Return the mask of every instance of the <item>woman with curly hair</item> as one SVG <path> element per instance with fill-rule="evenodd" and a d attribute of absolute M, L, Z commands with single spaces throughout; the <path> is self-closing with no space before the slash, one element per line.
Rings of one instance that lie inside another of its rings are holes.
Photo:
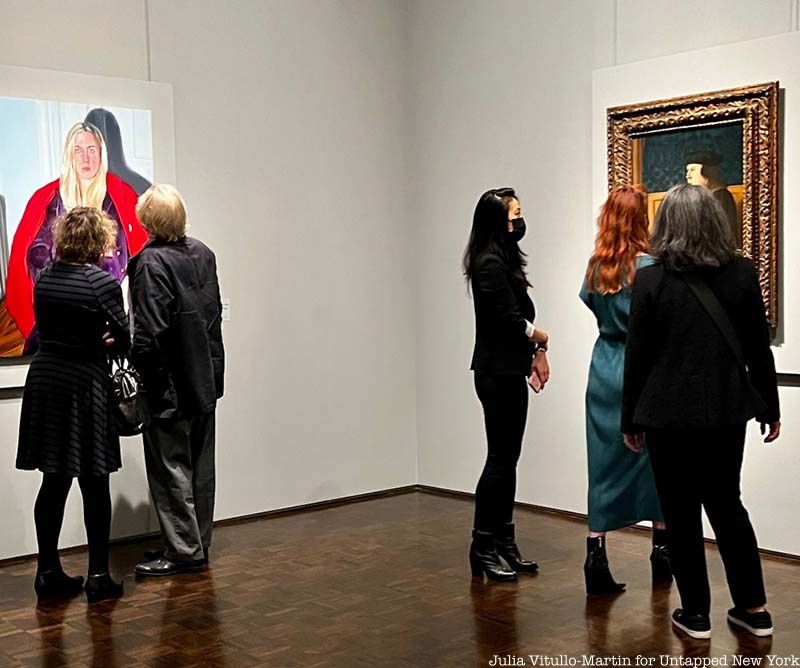
<path fill-rule="evenodd" d="M 90 601 L 121 595 L 123 586 L 111 580 L 108 569 L 108 548 L 111 518 L 109 475 L 121 467 L 120 443 L 109 412 L 110 379 L 107 354 L 127 351 L 131 340 L 120 286 L 115 277 L 96 266 L 114 247 L 116 236 L 114 220 L 94 207 L 74 207 L 56 223 L 53 236 L 58 260 L 41 271 L 34 288 L 33 304 L 41 342 L 30 366 L 23 395 L 16 468 L 41 471 L 43 476 L 34 511 L 38 549 L 38 565 L 34 588 L 40 598 L 77 595 L 83 589 L 83 578 L 66 576 L 59 561 L 58 544 L 65 506 L 73 478 L 78 478 L 83 499 L 85 523 L 89 547 L 88 579 L 84 588 Z"/>

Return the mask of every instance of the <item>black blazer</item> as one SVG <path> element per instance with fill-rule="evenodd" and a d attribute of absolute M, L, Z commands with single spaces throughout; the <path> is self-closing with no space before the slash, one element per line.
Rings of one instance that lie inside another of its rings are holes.
<path fill-rule="evenodd" d="M 527 292 L 527 285 L 514 276 L 508 262 L 498 253 L 487 251 L 476 259 L 471 280 L 476 326 L 476 336 L 471 369 L 480 373 L 513 374 L 529 375 L 532 361 L 533 346 L 526 335 L 526 320 L 532 323 L 535 317 L 535 307 Z"/>
<path fill-rule="evenodd" d="M 660 263 L 641 269 L 637 274 L 633 288 L 624 376 L 622 423 L 622 433 L 633 433 L 652 428 L 708 428 L 742 424 L 754 417 L 767 424 L 778 420 L 780 415 L 775 367 L 770 344 L 769 330 L 755 268 L 748 259 L 738 258 L 722 267 L 697 269 L 725 309 L 739 337 L 748 369 L 747 377 L 742 372 L 729 345 L 707 312 L 679 275 L 669 271 Z"/>

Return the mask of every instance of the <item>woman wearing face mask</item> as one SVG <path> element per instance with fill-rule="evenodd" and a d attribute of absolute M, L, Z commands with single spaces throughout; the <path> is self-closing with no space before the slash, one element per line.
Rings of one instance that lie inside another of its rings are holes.
<path fill-rule="evenodd" d="M 535 392 L 540 391 L 549 380 L 549 369 L 546 355 L 548 334 L 534 326 L 535 308 L 526 290 L 530 286 L 525 271 L 525 256 L 518 245 L 526 230 L 519 200 L 512 188 L 490 189 L 480 197 L 475 210 L 470 238 L 463 260 L 464 274 L 470 284 L 475 309 L 476 335 L 472 366 L 476 391 L 484 411 L 488 450 L 486 462 L 476 490 L 474 526 L 469 556 L 473 575 L 498 580 L 515 580 L 518 572 L 536 572 L 539 565 L 523 558 L 516 544 L 513 520 L 517 462 L 520 456 L 528 406 L 526 378 Z"/>

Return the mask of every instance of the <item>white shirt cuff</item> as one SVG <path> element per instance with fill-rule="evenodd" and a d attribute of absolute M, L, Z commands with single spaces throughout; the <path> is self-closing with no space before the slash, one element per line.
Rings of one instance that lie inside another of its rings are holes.
<path fill-rule="evenodd" d="M 535 329 L 533 323 L 530 322 L 526 320 L 526 327 L 525 331 L 527 338 L 529 338 L 530 339 L 533 335 Z"/>

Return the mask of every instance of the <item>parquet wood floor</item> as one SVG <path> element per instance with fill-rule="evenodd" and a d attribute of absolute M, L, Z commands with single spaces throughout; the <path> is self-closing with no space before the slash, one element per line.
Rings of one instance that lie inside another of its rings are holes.
<path fill-rule="evenodd" d="M 0 666 L 140 668 L 271 666 L 313 668 L 380 666 L 403 668 L 488 666 L 495 655 L 521 657 L 530 665 L 529 654 L 580 657 L 584 655 L 629 657 L 669 655 L 695 657 L 745 656 L 800 656 L 800 564 L 772 559 L 763 562 L 776 628 L 774 639 L 757 640 L 726 625 L 725 614 L 729 600 L 718 555 L 709 547 L 714 604 L 712 642 L 688 640 L 672 631 L 668 617 L 678 598 L 674 587 L 654 589 L 649 582 L 648 534 L 631 531 L 613 533 L 608 545 L 614 575 L 628 583 L 628 592 L 614 598 L 585 598 L 582 581 L 584 526 L 566 518 L 524 509 L 517 512 L 518 533 L 524 553 L 540 561 L 541 573 L 512 584 L 487 584 L 471 579 L 466 558 L 472 514 L 470 500 L 415 492 L 342 506 L 220 527 L 216 532 L 210 568 L 204 573 L 136 581 L 131 572 L 147 543 L 112 547 L 113 573 L 125 578 L 126 596 L 119 601 L 87 605 L 84 597 L 37 607 L 31 583 L 36 565 L 30 561 L 0 567 Z M 79 574 L 85 566 L 85 552 L 64 556 L 66 571 Z"/>

